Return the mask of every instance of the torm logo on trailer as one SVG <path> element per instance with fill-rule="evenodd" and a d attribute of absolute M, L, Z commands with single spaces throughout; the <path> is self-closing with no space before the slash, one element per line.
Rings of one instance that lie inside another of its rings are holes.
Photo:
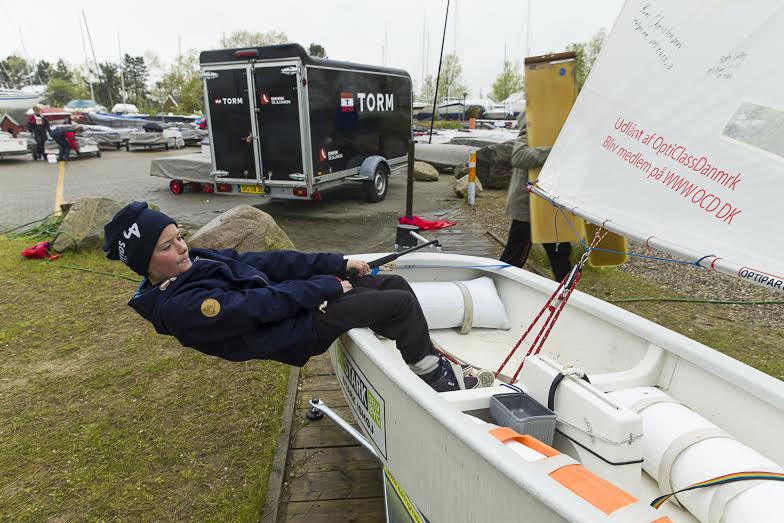
<path fill-rule="evenodd" d="M 244 102 L 243 98 L 229 97 L 224 97 L 222 98 L 215 98 L 214 101 L 215 104 L 238 105 L 242 105 Z"/>
<path fill-rule="evenodd" d="M 359 102 L 359 110 L 362 112 L 366 111 L 373 112 L 385 112 L 394 110 L 394 93 L 356 93 L 356 97 Z M 350 92 L 340 92 L 341 112 L 353 112 L 355 107 L 354 102 L 354 94 Z"/>

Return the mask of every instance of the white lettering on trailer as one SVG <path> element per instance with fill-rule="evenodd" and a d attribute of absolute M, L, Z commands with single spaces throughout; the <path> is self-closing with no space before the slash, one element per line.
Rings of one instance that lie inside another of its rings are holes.
<path fill-rule="evenodd" d="M 242 105 L 244 102 L 243 98 L 225 97 L 224 98 L 216 99 L 216 103 L 221 103 L 229 105 Z"/>
<path fill-rule="evenodd" d="M 394 93 L 355 93 L 359 101 L 360 111 L 378 111 L 385 112 L 394 110 Z"/>

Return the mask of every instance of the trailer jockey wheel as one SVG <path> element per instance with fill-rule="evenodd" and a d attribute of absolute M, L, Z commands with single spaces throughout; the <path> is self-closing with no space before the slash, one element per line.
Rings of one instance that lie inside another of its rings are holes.
<path fill-rule="evenodd" d="M 182 193 L 183 191 L 183 182 L 179 180 L 171 180 L 170 185 L 170 189 L 173 194 L 178 195 Z"/>
<path fill-rule="evenodd" d="M 372 180 L 363 182 L 366 200 L 371 203 L 375 203 L 384 200 L 388 189 L 388 182 L 389 172 L 384 164 L 380 163 L 376 168 Z"/>

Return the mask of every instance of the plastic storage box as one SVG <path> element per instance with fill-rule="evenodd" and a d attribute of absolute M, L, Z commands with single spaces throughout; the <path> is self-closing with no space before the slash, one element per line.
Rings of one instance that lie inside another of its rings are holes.
<path fill-rule="evenodd" d="M 492 396 L 490 403 L 490 412 L 492 417 L 498 425 L 512 428 L 521 435 L 530 435 L 548 445 L 552 445 L 556 421 L 556 414 L 525 393 L 510 393 L 508 394 L 500 394 Z"/>

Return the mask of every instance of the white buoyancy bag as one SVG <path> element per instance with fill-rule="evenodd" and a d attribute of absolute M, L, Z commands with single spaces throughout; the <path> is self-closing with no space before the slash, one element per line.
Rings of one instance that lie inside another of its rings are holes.
<path fill-rule="evenodd" d="M 781 466 L 736 440 L 706 419 L 655 387 L 640 387 L 607 393 L 612 399 L 639 413 L 643 420 L 644 435 L 642 443 L 645 471 L 658 482 L 663 495 L 697 483 L 728 474 L 751 471 L 784 472 Z M 784 482 L 755 480 L 727 484 L 688 491 L 677 495 L 677 500 L 702 523 L 768 523 L 781 522 L 784 512 Z"/>
<path fill-rule="evenodd" d="M 452 282 L 415 282 L 411 284 L 425 315 L 429 328 L 436 329 L 462 327 L 462 332 L 467 333 L 471 327 L 507 329 L 511 327 L 504 305 L 499 297 L 492 279 L 485 276 L 470 281 Z"/>

